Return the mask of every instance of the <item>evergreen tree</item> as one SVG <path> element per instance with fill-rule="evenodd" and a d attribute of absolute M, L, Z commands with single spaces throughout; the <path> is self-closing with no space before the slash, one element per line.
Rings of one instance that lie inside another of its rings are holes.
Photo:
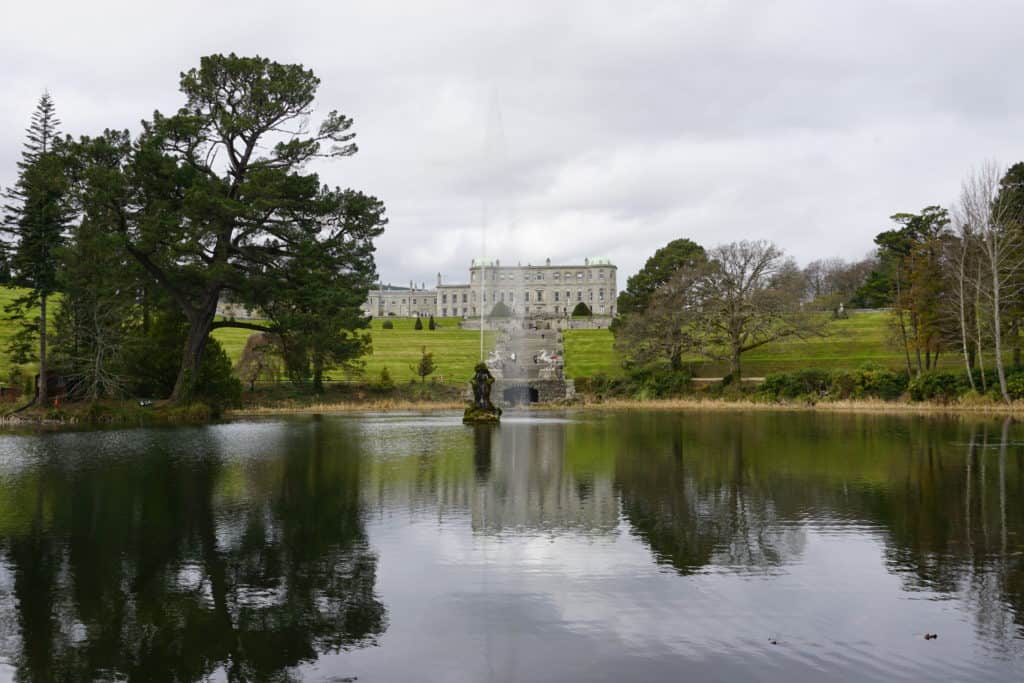
<path fill-rule="evenodd" d="M 417 330 L 422 330 L 423 328 L 423 324 L 421 318 L 417 317 L 414 324 L 414 329 Z"/>
<path fill-rule="evenodd" d="M 68 202 L 68 186 L 63 158 L 59 151 L 59 123 L 52 98 L 45 92 L 40 99 L 29 126 L 21 159 L 18 163 L 19 174 L 15 186 L 5 193 L 5 249 L 13 275 L 13 283 L 29 290 L 6 307 L 8 312 L 23 320 L 38 308 L 38 320 L 23 322 L 22 328 L 12 341 L 10 350 L 16 361 L 27 362 L 29 349 L 34 339 L 38 338 L 38 360 L 39 364 L 38 401 L 44 404 L 47 400 L 47 301 L 58 289 L 58 252 L 69 217 Z"/>
<path fill-rule="evenodd" d="M 374 280 L 373 239 L 382 233 L 385 223 L 383 203 L 358 191 L 327 187 L 308 168 L 313 161 L 351 156 L 356 152 L 350 118 L 328 110 L 317 128 L 307 126 L 320 80 L 303 66 L 232 55 L 205 56 L 198 67 L 181 74 L 180 86 L 185 104 L 169 117 L 156 112 L 135 141 L 114 130 L 76 144 L 76 156 L 103 153 L 110 162 L 81 169 L 83 201 L 110 206 L 120 219 L 108 228 L 122 250 L 148 273 L 152 287 L 162 290 L 184 316 L 188 325 L 177 377 L 169 398 L 174 402 L 190 402 L 197 388 L 198 368 L 212 331 L 223 326 L 287 334 L 284 321 L 273 320 L 267 325 L 217 318 L 217 305 L 223 297 L 270 314 L 273 307 L 301 330 L 308 322 L 309 304 L 318 294 L 288 282 L 298 261 L 318 271 L 348 272 L 345 318 L 354 318 Z M 361 344 L 349 336 L 323 342 L 340 342 L 344 354 Z M 324 347 L 323 353 L 314 352 L 313 362 L 337 353 Z M 327 292 L 333 302 L 344 298 Z"/>
<path fill-rule="evenodd" d="M 437 324 L 432 314 L 429 316 L 428 329 L 430 330 L 434 330 L 437 328 Z"/>
<path fill-rule="evenodd" d="M 421 351 L 421 358 L 412 368 L 416 375 L 421 376 L 421 382 L 425 382 L 426 377 L 433 373 L 436 367 L 432 352 L 427 352 L 425 345 Z"/>

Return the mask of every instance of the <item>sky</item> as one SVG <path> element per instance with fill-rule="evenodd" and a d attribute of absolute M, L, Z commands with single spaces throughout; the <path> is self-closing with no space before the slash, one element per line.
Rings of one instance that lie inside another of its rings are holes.
<path fill-rule="evenodd" d="M 43 89 L 53 95 L 66 134 L 95 134 L 106 128 L 139 130 L 139 120 L 179 107 L 178 75 L 212 52 L 258 55 L 311 68 L 321 78 L 317 114 L 337 109 L 355 120 L 359 154 L 316 166 L 324 182 L 373 194 L 387 205 L 389 225 L 378 242 L 377 267 L 384 283 L 466 281 L 469 261 L 482 254 L 508 263 L 577 262 L 586 257 L 608 257 L 619 266 L 619 287 L 659 246 L 683 236 L 708 247 L 740 239 L 771 239 L 802 264 L 826 257 L 862 258 L 893 213 L 952 203 L 969 171 L 991 159 L 1006 165 L 1024 159 L 1024 94 L 1019 73 L 1024 60 L 1024 1 L 862 0 L 748 0 L 443 2 L 165 1 L 62 0 L 48 3 L 5 3 L 0 15 L 0 185 L 11 185 L 27 122 Z"/>

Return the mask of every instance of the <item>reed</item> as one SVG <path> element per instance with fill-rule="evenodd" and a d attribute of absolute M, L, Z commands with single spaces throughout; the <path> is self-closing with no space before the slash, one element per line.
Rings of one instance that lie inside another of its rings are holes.
<path fill-rule="evenodd" d="M 1000 415 L 1024 415 L 1024 401 L 1007 404 L 991 401 L 954 402 L 950 403 L 889 401 L 878 399 L 859 399 L 813 402 L 761 402 L 757 401 L 689 398 L 643 400 L 627 399 L 610 399 L 599 402 L 579 404 L 588 409 L 604 410 L 719 411 L 761 411 L 826 412 L 924 414 L 977 414 Z"/>
<path fill-rule="evenodd" d="M 255 405 L 229 411 L 226 416 L 231 417 L 290 414 L 341 413 L 364 412 L 395 412 L 414 411 L 419 412 L 463 409 L 466 404 L 462 401 L 420 401 L 385 399 L 375 400 L 353 401 L 326 403 L 278 403 L 267 405 Z"/>

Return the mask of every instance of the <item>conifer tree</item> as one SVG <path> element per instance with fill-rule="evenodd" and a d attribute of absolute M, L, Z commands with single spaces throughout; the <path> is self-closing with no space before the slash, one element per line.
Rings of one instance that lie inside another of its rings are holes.
<path fill-rule="evenodd" d="M 5 191 L 4 250 L 13 273 L 13 283 L 29 290 L 9 305 L 6 310 L 23 320 L 38 306 L 38 321 L 24 321 L 21 330 L 11 342 L 11 353 L 19 363 L 28 361 L 30 345 L 38 337 L 39 378 L 37 399 L 41 403 L 47 402 L 47 301 L 57 290 L 58 252 L 69 217 L 67 198 L 68 189 L 63 160 L 59 152 L 59 121 L 52 98 L 44 92 L 31 119 L 21 159 L 18 163 L 19 174 L 15 186 Z"/>

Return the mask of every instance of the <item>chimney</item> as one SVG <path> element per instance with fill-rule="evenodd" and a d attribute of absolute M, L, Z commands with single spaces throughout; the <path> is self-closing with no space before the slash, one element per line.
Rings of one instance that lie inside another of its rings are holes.
<path fill-rule="evenodd" d="M 437 275 L 437 283 L 438 287 L 440 287 L 442 283 L 442 277 L 440 272 L 438 272 Z"/>

